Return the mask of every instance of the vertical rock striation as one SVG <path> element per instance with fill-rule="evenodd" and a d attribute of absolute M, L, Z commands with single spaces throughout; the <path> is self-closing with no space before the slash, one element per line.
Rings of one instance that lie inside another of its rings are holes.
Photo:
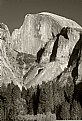
<path fill-rule="evenodd" d="M 34 86 L 43 82 L 41 81 L 46 81 L 46 82 L 57 78 L 60 73 L 63 79 L 64 74 L 73 76 L 70 78 L 75 79 L 76 76 L 77 78 L 77 82 L 81 81 L 82 77 L 81 73 L 82 63 L 82 46 L 81 48 L 82 42 L 82 36 L 81 31 L 82 33 L 82 27 L 75 22 L 69 19 L 53 14 L 45 12 L 41 12 L 43 13 L 34 14 L 30 14 L 26 15 L 23 24 L 19 29 L 15 29 L 10 37 L 9 31 L 7 31 L 7 32 L 5 41 L 1 42 L 4 38 L 1 37 L 1 41 L 0 48 L 1 48 L 0 55 L 2 52 L 2 56 L 3 60 L 1 59 L 0 59 L 6 69 L 2 69 L 4 73 L 7 68 L 6 74 L 7 73 L 9 72 L 9 76 L 5 78 L 7 78 L 11 76 L 14 79 L 10 78 L 10 80 L 13 80 L 20 85 L 23 85 L 27 87 Z M 4 35 L 3 33 L 5 33 L 6 27 L 4 27 L 0 26 L 1 34 Z M 64 72 L 67 69 L 67 70 L 70 70 L 68 74 L 68 71 Z M 67 81 L 62 80 L 65 82 Z"/>

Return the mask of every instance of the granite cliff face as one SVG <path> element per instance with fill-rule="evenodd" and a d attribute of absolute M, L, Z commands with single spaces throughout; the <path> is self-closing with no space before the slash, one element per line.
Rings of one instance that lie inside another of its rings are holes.
<path fill-rule="evenodd" d="M 4 80 L 5 83 L 9 83 L 10 81 L 14 80 L 14 83 L 19 85 L 20 89 L 23 85 L 26 87 L 34 86 L 43 82 L 41 81 L 45 81 L 47 82 L 52 80 L 59 81 L 62 87 L 63 86 L 68 82 L 68 81 L 70 77 L 71 81 L 71 82 L 78 83 L 82 80 L 82 52 L 82 27 L 75 22 L 73 21 L 57 15 L 45 12 L 41 13 L 35 14 L 29 14 L 25 16 L 25 19 L 22 26 L 18 29 L 14 30 L 11 36 L 8 29 L 4 24 L 4 28 L 1 23 L 0 30 L 1 35 L 0 39 L 1 39 L 0 45 L 1 51 L 0 49 L 1 55 L 1 66 L 2 70 L 1 77 L 1 84 Z"/>

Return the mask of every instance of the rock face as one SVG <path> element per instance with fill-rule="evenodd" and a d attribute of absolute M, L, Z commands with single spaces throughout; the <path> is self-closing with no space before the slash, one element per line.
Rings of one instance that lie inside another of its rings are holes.
<path fill-rule="evenodd" d="M 82 76 L 81 72 L 82 68 L 82 33 L 82 27 L 75 22 L 73 21 L 57 15 L 45 12 L 41 13 L 35 14 L 29 14 L 25 16 L 25 19 L 23 25 L 18 29 L 14 30 L 14 31 L 10 37 L 9 31 L 7 27 L 2 27 L 1 23 L 0 30 L 2 35 L 1 40 L 0 46 L 1 50 L 1 60 L 3 73 L 6 73 L 5 79 L 5 81 L 7 77 L 8 83 L 12 80 L 21 87 L 23 85 L 27 87 L 34 86 L 43 82 L 41 81 L 45 81 L 47 82 L 56 79 L 57 82 L 57 76 L 61 75 L 61 78 L 59 79 L 60 83 L 63 77 L 63 81 L 62 85 L 66 83 L 65 79 L 64 81 L 64 75 L 66 77 L 65 78 L 71 76 L 72 81 L 76 80 L 78 82 L 82 80 Z M 4 74 L 1 75 L 2 81 L 4 78 Z M 6 39 L 4 36 L 4 34 L 6 34 Z M 4 39 L 5 38 L 5 41 L 3 41 Z"/>
<path fill-rule="evenodd" d="M 9 82 L 14 81 L 15 84 L 19 85 L 20 89 L 21 87 L 21 86 L 19 82 L 21 78 L 21 76 L 17 73 L 20 73 L 16 71 L 19 70 L 16 63 L 15 58 L 12 54 L 10 46 L 10 40 L 11 36 L 10 38 L 10 33 L 7 26 L 2 23 L 0 25 L 0 87 L 3 81 L 5 84 L 11 83 Z"/>

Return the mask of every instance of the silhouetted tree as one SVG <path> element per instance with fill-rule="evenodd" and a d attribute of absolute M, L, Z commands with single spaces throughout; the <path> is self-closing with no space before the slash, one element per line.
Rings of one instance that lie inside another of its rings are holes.
<path fill-rule="evenodd" d="M 71 111 L 71 119 L 74 120 L 81 120 L 82 118 L 82 109 L 80 103 L 75 100 L 74 99 Z"/>
<path fill-rule="evenodd" d="M 66 86 L 64 88 L 65 92 L 65 96 L 67 97 L 65 97 L 68 102 L 72 103 L 74 91 L 74 85 L 73 80 L 69 77 L 68 76 Z"/>
<path fill-rule="evenodd" d="M 61 119 L 65 120 L 69 120 L 70 118 L 70 105 L 66 100 L 66 102 L 62 104 L 62 106 L 60 114 Z"/>
<path fill-rule="evenodd" d="M 33 98 L 33 109 L 34 115 L 37 115 L 39 104 L 39 99 L 40 93 L 40 89 L 39 85 L 37 85 L 37 89 L 35 93 L 34 91 Z"/>
<path fill-rule="evenodd" d="M 54 107 L 53 94 L 52 82 L 49 82 L 44 85 L 46 85 L 45 90 L 46 88 L 46 112 L 52 112 L 53 114 L 54 110 Z"/>
<path fill-rule="evenodd" d="M 21 97 L 24 99 L 26 99 L 27 93 L 27 91 L 23 85 L 22 88 Z"/>
<path fill-rule="evenodd" d="M 58 85 L 55 81 L 53 84 L 53 99 L 54 97 L 53 101 L 54 99 L 54 104 L 55 110 L 56 111 L 56 107 L 60 105 L 61 105 L 61 101 L 58 90 Z M 56 112 L 55 112 L 55 113 L 56 113 Z"/>
<path fill-rule="evenodd" d="M 32 87 L 28 89 L 27 90 L 26 102 L 27 104 L 27 113 L 29 114 L 33 114 L 33 94 L 34 90 L 33 92 L 33 87 Z"/>
<path fill-rule="evenodd" d="M 7 100 L 6 91 L 6 87 L 4 83 L 3 82 L 0 90 L 0 114 L 1 118 L 0 116 L 1 120 L 6 121 L 7 111 Z"/>
<path fill-rule="evenodd" d="M 38 112 L 41 113 L 41 114 L 46 112 L 46 93 L 45 86 L 45 82 L 42 82 L 41 90 L 40 91 L 39 104 Z"/>

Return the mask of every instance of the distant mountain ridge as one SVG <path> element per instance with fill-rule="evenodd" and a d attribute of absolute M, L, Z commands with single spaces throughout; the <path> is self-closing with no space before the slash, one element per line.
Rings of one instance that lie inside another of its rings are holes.
<path fill-rule="evenodd" d="M 46 12 L 41 12 L 43 13 L 31 14 L 27 14 L 24 21 L 22 26 L 20 28 L 13 31 L 12 35 L 11 36 L 8 27 L 4 24 L 0 24 L 0 53 L 1 77 L 0 86 L 2 82 L 6 83 L 6 84 L 12 81 L 16 84 L 22 89 L 22 86 L 28 87 L 35 86 L 38 84 L 42 84 L 42 81 L 48 82 L 54 79 L 55 81 L 59 81 L 61 85 L 62 86 L 66 84 L 67 83 L 66 78 L 70 77 L 71 78 L 77 82 L 80 82 L 82 79 L 82 51 L 82 27 L 75 22 L 69 19 L 53 14 Z M 60 77 L 58 80 L 58 76 Z"/>

